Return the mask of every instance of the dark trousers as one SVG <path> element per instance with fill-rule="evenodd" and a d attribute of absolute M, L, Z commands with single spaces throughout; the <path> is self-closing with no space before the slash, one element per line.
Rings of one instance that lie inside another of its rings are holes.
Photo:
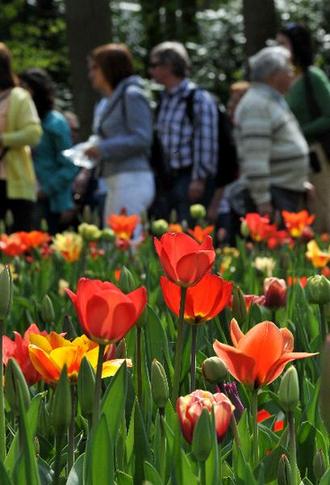
<path fill-rule="evenodd" d="M 7 196 L 7 189 L 5 180 L 0 180 L 0 220 L 4 220 L 7 211 L 10 210 L 13 216 L 13 225 L 10 227 L 8 232 L 27 231 L 32 230 L 33 224 L 33 216 L 35 205 L 35 203 L 31 201 L 23 199 L 9 199 Z"/>

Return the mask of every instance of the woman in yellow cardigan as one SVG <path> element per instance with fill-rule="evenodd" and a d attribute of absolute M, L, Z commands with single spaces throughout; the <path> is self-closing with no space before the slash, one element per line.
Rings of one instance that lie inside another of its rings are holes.
<path fill-rule="evenodd" d="M 29 94 L 26 90 L 16 86 L 17 82 L 11 66 L 11 53 L 4 43 L 0 43 L 0 219 L 4 219 L 6 212 L 10 209 L 14 217 L 13 231 L 32 229 L 32 218 L 37 188 L 30 147 L 37 144 L 41 135 L 40 121 L 34 104 Z"/>

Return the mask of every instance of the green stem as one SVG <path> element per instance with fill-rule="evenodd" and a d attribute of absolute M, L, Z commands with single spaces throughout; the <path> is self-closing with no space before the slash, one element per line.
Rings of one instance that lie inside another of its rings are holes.
<path fill-rule="evenodd" d="M 197 333 L 198 329 L 197 325 L 192 325 L 192 334 L 191 355 L 191 370 L 190 368 L 191 374 L 191 379 L 190 392 L 192 392 L 195 390 L 196 372 L 196 353 Z"/>
<path fill-rule="evenodd" d="M 296 444 L 295 423 L 294 416 L 292 411 L 288 411 L 287 416 L 288 421 L 289 443 L 289 457 L 291 468 L 291 485 L 297 485 L 298 482 L 297 477 L 297 469 L 298 471 L 297 464 Z"/>
<path fill-rule="evenodd" d="M 233 413 L 230 425 L 237 448 L 241 448 L 241 444 L 238 429 L 236 419 Z"/>
<path fill-rule="evenodd" d="M 175 355 L 175 362 L 173 382 L 172 391 L 172 402 L 175 407 L 176 400 L 179 394 L 181 376 L 182 358 L 184 342 L 184 313 L 187 288 L 181 287 L 180 312 L 179 311 L 178 328 Z"/>
<path fill-rule="evenodd" d="M 139 403 L 142 408 L 142 393 L 143 395 L 142 388 L 142 351 L 141 346 L 142 330 L 140 326 L 137 326 L 137 330 L 136 351 L 136 356 L 137 378 L 137 394 Z"/>
<path fill-rule="evenodd" d="M 206 478 L 206 465 L 205 461 L 201 461 L 203 462 L 200 462 L 200 468 L 201 474 L 200 485 L 207 485 Z"/>
<path fill-rule="evenodd" d="M 4 325 L 4 321 L 0 319 L 0 458 L 3 464 L 6 454 L 6 429 L 5 418 L 4 397 L 4 390 L 3 367 L 3 347 Z"/>
<path fill-rule="evenodd" d="M 55 438 L 55 455 L 54 470 L 53 485 L 59 485 L 60 483 L 61 463 L 62 443 L 62 436 L 61 434 L 57 434 Z"/>
<path fill-rule="evenodd" d="M 166 482 L 165 478 L 166 474 L 166 438 L 164 422 L 164 408 L 159 408 L 160 420 L 160 455 L 159 454 L 160 460 L 160 474 L 161 478 L 164 483 Z"/>
<path fill-rule="evenodd" d="M 101 395 L 102 373 L 103 360 L 105 348 L 105 344 L 99 344 L 99 350 L 97 366 L 95 384 L 95 390 L 93 410 L 92 427 L 94 431 L 99 420 L 100 408 Z"/>
<path fill-rule="evenodd" d="M 258 428 L 257 421 L 258 399 L 258 390 L 254 388 L 252 392 L 251 407 L 252 429 L 252 464 L 254 469 L 257 466 L 258 462 Z"/>
<path fill-rule="evenodd" d="M 76 404 L 76 395 L 77 397 L 76 389 L 76 385 L 72 383 L 71 387 L 72 407 L 72 414 L 71 421 L 70 425 L 68 429 L 68 455 L 67 459 L 68 471 L 68 475 L 74 463 L 74 444 L 75 426 Z"/>
<path fill-rule="evenodd" d="M 222 485 L 223 483 L 223 474 L 222 455 L 222 451 L 221 442 L 219 442 L 218 445 L 218 474 L 217 483 L 218 485 Z"/>
<path fill-rule="evenodd" d="M 320 316 L 320 332 L 322 340 L 322 344 L 324 343 L 328 332 L 327 319 L 326 317 L 325 306 L 324 304 L 319 304 Z"/>

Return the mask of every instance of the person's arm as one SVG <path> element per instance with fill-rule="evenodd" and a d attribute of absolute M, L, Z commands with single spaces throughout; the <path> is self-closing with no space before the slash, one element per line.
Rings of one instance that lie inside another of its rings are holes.
<path fill-rule="evenodd" d="M 1 137 L 1 142 L 4 147 L 20 147 L 26 145 L 34 146 L 39 142 L 42 132 L 39 118 L 37 114 L 35 106 L 29 94 L 26 91 L 18 102 L 19 104 L 16 123 L 17 129 L 14 131 L 4 132 Z"/>
<path fill-rule="evenodd" d="M 311 70 L 310 77 L 313 89 L 313 94 L 320 111 L 320 116 L 314 119 L 313 121 L 306 123 L 302 126 L 302 130 L 305 136 L 312 139 L 318 135 L 330 130 L 330 83 L 326 76 L 320 69 L 316 70 Z"/>
<path fill-rule="evenodd" d="M 102 158 L 107 158 L 120 161 L 130 156 L 143 151 L 151 146 L 152 138 L 152 121 L 151 110 L 145 97 L 137 90 L 128 88 L 124 95 L 125 109 L 125 122 L 128 128 L 127 133 L 111 137 L 100 141 L 97 146 Z"/>
<path fill-rule="evenodd" d="M 241 173 L 246 179 L 250 195 L 261 213 L 265 213 L 271 211 L 270 176 L 270 163 L 272 143 L 272 129 L 270 115 L 263 107 L 254 106 L 249 105 L 247 109 L 241 110 L 238 114 L 237 120 L 238 124 L 237 136 L 238 148 L 240 160 Z"/>
<path fill-rule="evenodd" d="M 72 143 L 70 131 L 69 127 L 66 121 L 56 120 L 56 125 L 51 132 L 52 139 L 56 155 L 56 163 L 57 167 L 52 176 L 47 182 L 47 186 L 43 188 L 47 195 L 51 195 L 62 191 L 63 190 L 67 189 L 68 185 L 72 182 L 79 169 L 66 157 L 62 153 L 62 151 L 71 147 Z"/>
<path fill-rule="evenodd" d="M 194 98 L 193 141 L 194 139 L 193 154 L 193 163 L 192 180 L 189 189 L 189 197 L 191 201 L 196 201 L 203 195 L 205 187 L 206 178 L 210 175 L 215 175 L 217 168 L 218 140 L 218 116 L 216 104 L 208 94 L 201 91 L 197 91 Z"/>

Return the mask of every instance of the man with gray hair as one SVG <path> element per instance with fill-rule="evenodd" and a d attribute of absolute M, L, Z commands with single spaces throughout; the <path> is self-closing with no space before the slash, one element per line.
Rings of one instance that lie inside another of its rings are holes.
<path fill-rule="evenodd" d="M 297 211 L 303 208 L 308 175 L 308 146 L 299 128 L 297 121 L 288 106 L 283 96 L 287 91 L 293 79 L 293 68 L 290 62 L 290 54 L 288 50 L 282 47 L 268 47 L 263 49 L 250 59 L 250 69 L 252 85 L 240 102 L 235 113 L 234 122 L 240 169 L 240 179 L 234 186 L 231 193 L 231 204 L 234 211 L 240 215 L 257 210 L 261 214 L 273 215 L 275 211 Z"/>
<path fill-rule="evenodd" d="M 216 104 L 208 92 L 200 88 L 188 79 L 190 64 L 188 53 L 181 43 L 168 41 L 160 44 L 153 48 L 150 55 L 149 70 L 153 79 L 165 88 L 156 111 L 155 127 L 158 138 L 168 170 L 171 182 L 166 194 L 162 201 L 162 211 L 158 211 L 157 216 L 168 218 L 172 209 L 176 209 L 179 220 L 189 219 L 189 208 L 192 203 L 200 202 L 207 203 L 212 193 L 208 194 L 208 182 L 215 174 L 217 170 L 218 152 L 218 114 Z"/>

